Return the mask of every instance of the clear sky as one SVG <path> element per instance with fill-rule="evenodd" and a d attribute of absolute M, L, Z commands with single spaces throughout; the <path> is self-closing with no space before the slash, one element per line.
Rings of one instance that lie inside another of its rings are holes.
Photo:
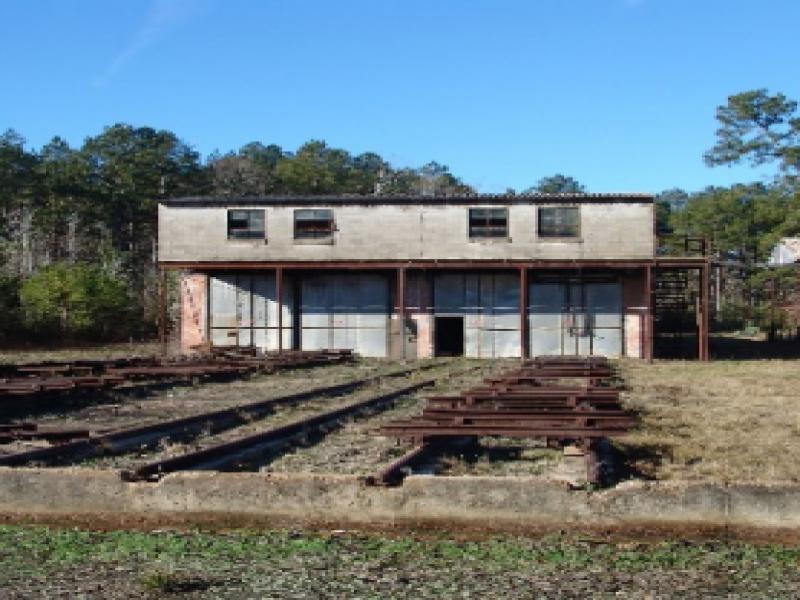
<path fill-rule="evenodd" d="M 731 94 L 761 86 L 800 100 L 798 72 L 800 5 L 796 0 L 292 0 L 3 0 L 0 4 L 1 129 L 14 128 L 36 149 L 58 133 L 75 146 L 116 121 L 169 129 L 205 155 L 216 149 L 227 152 L 255 139 L 293 150 L 312 137 L 353 152 L 376 151 L 396 166 L 418 166 L 435 158 L 482 192 L 522 189 L 557 171 L 573 176 L 593 191 L 657 191 L 676 186 L 690 190 L 765 177 L 768 169 L 704 167 L 701 153 L 714 143 L 715 108 Z"/>

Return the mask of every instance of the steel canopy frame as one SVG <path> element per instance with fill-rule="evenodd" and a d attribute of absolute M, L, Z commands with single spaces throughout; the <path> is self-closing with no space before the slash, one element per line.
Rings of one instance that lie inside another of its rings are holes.
<path fill-rule="evenodd" d="M 498 270 L 514 270 L 520 273 L 521 292 L 520 297 L 520 346 L 523 359 L 528 355 L 527 298 L 528 270 L 585 270 L 592 269 L 639 270 L 644 273 L 646 297 L 643 358 L 652 361 L 654 340 L 653 313 L 653 269 L 673 269 L 698 270 L 700 286 L 697 320 L 698 330 L 698 360 L 709 361 L 709 277 L 710 263 L 707 257 L 658 257 L 650 259 L 585 259 L 563 260 L 419 260 L 299 261 L 161 261 L 157 264 L 162 273 L 166 270 L 189 270 L 203 272 L 227 270 L 275 270 L 278 287 L 278 313 L 279 325 L 282 319 L 282 298 L 283 276 L 285 271 L 334 270 L 382 270 L 393 271 L 396 278 L 395 301 L 402 337 L 405 313 L 405 295 L 406 275 L 408 270 L 466 270 L 475 271 Z M 166 314 L 166 293 L 160 299 L 160 313 Z M 279 348 L 282 348 L 282 330 L 279 326 Z"/>

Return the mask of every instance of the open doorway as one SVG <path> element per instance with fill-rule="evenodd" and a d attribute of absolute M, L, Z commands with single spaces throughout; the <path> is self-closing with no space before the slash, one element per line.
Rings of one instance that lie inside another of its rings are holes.
<path fill-rule="evenodd" d="M 435 317 L 435 356 L 443 356 L 447 357 L 458 356 L 463 356 L 464 352 L 464 317 Z"/>

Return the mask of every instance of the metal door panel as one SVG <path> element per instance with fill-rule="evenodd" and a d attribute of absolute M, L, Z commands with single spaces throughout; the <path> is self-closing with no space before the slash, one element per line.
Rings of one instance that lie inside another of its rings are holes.
<path fill-rule="evenodd" d="M 498 329 L 509 330 L 514 329 L 519 330 L 520 326 L 520 316 L 518 312 L 514 312 L 513 314 L 495 314 L 493 317 L 493 328 Z"/>
<path fill-rule="evenodd" d="M 434 282 L 434 290 L 435 310 L 436 314 L 446 314 L 451 313 L 461 314 L 465 302 L 464 277 L 461 275 L 447 274 L 442 274 L 435 277 Z"/>
<path fill-rule="evenodd" d="M 618 328 L 595 329 L 593 339 L 593 354 L 602 356 L 617 357 L 621 356 L 622 342 L 622 330 Z"/>
<path fill-rule="evenodd" d="M 517 276 L 506 274 L 503 274 L 494 276 L 493 287 L 494 291 L 493 296 L 493 304 L 495 314 L 499 313 L 504 314 L 519 314 L 520 299 L 519 294 L 519 280 Z"/>
<path fill-rule="evenodd" d="M 520 357 L 521 353 L 520 344 L 520 334 L 519 330 L 514 331 L 510 330 L 497 330 L 493 332 L 494 334 L 494 349 L 493 356 L 496 358 L 505 358 Z"/>
<path fill-rule="evenodd" d="M 265 350 L 271 349 L 269 345 L 269 334 L 267 329 L 263 328 L 254 328 L 252 334 L 253 346 L 260 349 Z"/>
<path fill-rule="evenodd" d="M 359 328 L 371 328 L 386 329 L 388 322 L 388 315 L 384 312 L 379 313 L 362 313 L 355 315 L 355 325 Z"/>
<path fill-rule="evenodd" d="M 478 332 L 479 347 L 478 348 L 478 356 L 481 358 L 492 358 L 494 355 L 494 345 L 495 331 L 483 329 Z"/>
<path fill-rule="evenodd" d="M 542 355 L 562 355 L 562 348 L 561 329 L 535 329 L 531 328 L 529 336 L 529 346 L 531 356 Z"/>
<path fill-rule="evenodd" d="M 356 335 L 354 350 L 363 356 L 372 357 L 387 357 L 387 345 L 388 341 L 386 328 L 382 329 L 364 329 L 352 330 Z"/>
<path fill-rule="evenodd" d="M 464 333 L 464 357 L 476 358 L 480 356 L 480 330 L 476 328 L 465 328 Z"/>
<path fill-rule="evenodd" d="M 260 274 L 253 276 L 252 288 L 253 292 L 253 326 L 257 328 L 261 327 L 274 326 L 271 322 L 277 320 L 275 315 L 273 314 L 276 308 L 275 300 L 275 277 L 271 275 Z"/>
<path fill-rule="evenodd" d="M 247 328 L 239 328 L 238 331 L 238 346 L 251 346 L 252 337 L 251 333 L 253 329 Z"/>
<path fill-rule="evenodd" d="M 240 328 L 248 328 L 252 327 L 251 299 L 251 292 L 252 278 L 248 275 L 239 275 L 237 279 L 236 294 L 237 316 L 237 326 Z M 245 343 L 240 339 L 240 345 L 249 345 L 249 342 Z"/>
<path fill-rule="evenodd" d="M 237 314 L 237 297 L 236 274 L 224 274 L 211 277 L 210 295 L 211 319 L 211 328 L 224 327 L 236 327 L 238 323 Z"/>
<path fill-rule="evenodd" d="M 331 349 L 330 328 L 303 328 L 302 330 L 301 343 L 302 350 L 312 350 Z"/>
<path fill-rule="evenodd" d="M 348 349 L 355 350 L 356 342 L 353 328 L 338 328 L 331 330 L 332 348 L 337 350 L 342 349 Z"/>
<path fill-rule="evenodd" d="M 211 341 L 212 345 L 225 347 L 230 346 L 236 346 L 238 341 L 237 334 L 237 330 L 232 328 L 216 328 L 211 330 Z"/>
<path fill-rule="evenodd" d="M 586 285 L 586 289 L 587 309 L 593 317 L 593 327 L 600 328 L 616 328 L 622 326 L 622 292 L 620 283 L 591 283 Z"/>
<path fill-rule="evenodd" d="M 483 326 L 483 322 L 484 316 L 478 313 L 471 314 L 466 314 L 464 317 L 465 328 L 470 329 L 479 329 Z"/>
<path fill-rule="evenodd" d="M 330 288 L 320 276 L 319 278 L 305 279 L 302 284 L 302 315 L 301 324 L 303 328 L 310 327 L 316 328 L 321 327 L 330 327 L 331 323 L 331 300 L 329 292 Z"/>

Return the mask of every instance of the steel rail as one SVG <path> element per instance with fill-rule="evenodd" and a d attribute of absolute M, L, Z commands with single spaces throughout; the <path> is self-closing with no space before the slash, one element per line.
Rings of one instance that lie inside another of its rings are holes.
<path fill-rule="evenodd" d="M 436 384 L 434 379 L 421 382 L 305 418 L 231 441 L 171 458 L 155 461 L 124 472 L 122 476 L 127 481 L 154 480 L 168 473 L 183 470 L 204 470 L 215 469 L 222 470 L 253 456 L 259 456 L 268 451 L 283 447 L 313 432 L 318 432 L 345 417 L 353 416 L 375 408 L 421 389 Z"/>
<path fill-rule="evenodd" d="M 33 462 L 48 464 L 68 463 L 103 454 L 119 454 L 138 448 L 151 446 L 163 439 L 191 437 L 204 431 L 219 432 L 238 426 L 271 413 L 277 406 L 296 403 L 322 396 L 331 396 L 344 394 L 387 378 L 398 377 L 416 372 L 422 369 L 406 369 L 334 385 L 311 389 L 280 397 L 234 407 L 137 427 L 118 430 L 88 439 L 65 443 L 57 446 L 26 451 L 0 457 L 0 466 L 18 466 Z M 437 365 L 424 365 L 426 369 Z"/>

